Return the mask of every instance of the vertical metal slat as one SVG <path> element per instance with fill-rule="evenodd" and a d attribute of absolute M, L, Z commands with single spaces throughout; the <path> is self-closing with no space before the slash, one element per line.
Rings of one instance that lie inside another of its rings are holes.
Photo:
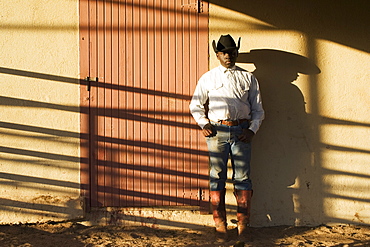
<path fill-rule="evenodd" d="M 188 111 L 189 100 L 199 75 L 207 70 L 208 57 L 207 26 L 206 13 L 199 14 L 191 8 L 184 8 L 183 5 L 192 5 L 198 1 L 191 0 L 177 1 L 133 0 L 105 1 L 91 0 L 89 4 L 90 74 L 99 77 L 99 83 L 90 89 L 90 132 L 91 154 L 90 169 L 91 195 L 93 206 L 147 206 L 170 205 L 199 205 L 199 187 L 207 187 L 208 166 L 204 143 Z"/>

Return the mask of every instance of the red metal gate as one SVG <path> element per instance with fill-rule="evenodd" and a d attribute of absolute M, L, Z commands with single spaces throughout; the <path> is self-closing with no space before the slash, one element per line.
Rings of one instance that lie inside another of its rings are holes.
<path fill-rule="evenodd" d="M 81 176 L 82 191 L 91 206 L 115 206 L 119 207 L 136 206 L 158 206 L 199 205 L 208 200 L 208 157 L 203 139 L 188 110 L 188 105 L 197 80 L 208 68 L 208 3 L 194 0 L 80 0 L 81 77 L 86 79 L 81 82 L 81 141 L 82 145 Z"/>

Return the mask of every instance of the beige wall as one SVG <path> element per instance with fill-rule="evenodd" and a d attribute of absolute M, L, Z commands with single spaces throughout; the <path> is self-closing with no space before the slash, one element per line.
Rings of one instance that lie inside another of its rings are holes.
<path fill-rule="evenodd" d="M 368 3 L 346 3 L 342 1 L 334 5 L 327 1 L 303 1 L 293 4 L 287 4 L 283 1 L 229 1 L 215 0 L 210 6 L 210 42 L 218 39 L 220 35 L 229 33 L 236 39 L 241 36 L 241 67 L 254 71 L 260 82 L 266 113 L 266 118 L 254 141 L 253 151 L 252 176 L 254 183 L 254 192 L 252 214 L 252 225 L 257 226 L 280 225 L 316 225 L 324 223 L 341 223 L 370 224 L 370 99 L 370 57 L 368 17 L 364 10 L 370 7 Z M 288 53 L 277 56 L 269 50 L 262 58 L 249 51 L 255 49 L 270 49 L 299 54 L 312 60 L 322 72 L 318 74 L 312 74 L 312 65 L 296 60 Z M 217 67 L 218 63 L 211 49 L 210 54 L 210 67 Z M 298 79 L 292 82 L 297 71 L 304 71 L 309 74 L 298 73 Z M 234 199 L 229 196 L 229 204 L 233 204 Z"/>
<path fill-rule="evenodd" d="M 0 0 L 0 7 L 0 81 L 1 85 L 0 128 L 0 223 L 32 222 L 73 218 L 81 216 L 79 194 L 79 86 L 77 81 L 79 70 L 78 23 L 78 0 L 51 1 L 42 0 L 14 0 L 10 1 Z"/>
<path fill-rule="evenodd" d="M 254 141 L 252 172 L 255 194 L 253 198 L 252 225 L 261 226 L 289 224 L 308 225 L 336 222 L 362 224 L 370 224 L 370 173 L 368 167 L 370 163 L 369 52 L 368 42 L 369 38 L 367 6 L 351 4 L 347 6 L 342 1 L 333 6 L 327 1 L 301 1 L 293 5 L 285 5 L 280 1 L 235 1 L 213 0 L 210 6 L 210 41 L 217 40 L 220 35 L 229 33 L 235 37 L 242 37 L 240 66 L 255 72 L 260 81 L 266 112 L 266 119 Z M 0 0 L 0 81 L 1 85 L 0 156 L 0 223 L 32 222 L 82 217 L 79 195 L 79 89 L 78 24 L 78 0 L 55 1 L 37 0 Z M 298 54 L 311 59 L 321 70 L 320 74 L 299 74 L 299 78 L 291 83 L 297 69 L 310 70 L 309 64 L 289 64 L 291 54 L 284 53 L 282 57 L 267 55 L 274 63 L 263 61 L 255 65 L 253 56 L 249 52 L 254 49 L 270 49 Z M 228 202 L 230 211 L 235 210 L 230 189 Z M 217 66 L 217 61 L 211 50 L 210 67 Z M 205 216 L 208 221 L 211 226 L 211 216 Z M 197 218 L 205 225 L 203 216 Z"/>

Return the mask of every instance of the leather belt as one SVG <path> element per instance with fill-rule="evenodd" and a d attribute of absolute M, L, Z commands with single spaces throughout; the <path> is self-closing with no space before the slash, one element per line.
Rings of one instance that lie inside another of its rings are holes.
<path fill-rule="evenodd" d="M 251 120 L 245 119 L 240 119 L 236 120 L 225 120 L 213 121 L 219 123 L 223 125 L 230 126 L 236 126 L 242 124 L 244 122 L 249 121 Z"/>

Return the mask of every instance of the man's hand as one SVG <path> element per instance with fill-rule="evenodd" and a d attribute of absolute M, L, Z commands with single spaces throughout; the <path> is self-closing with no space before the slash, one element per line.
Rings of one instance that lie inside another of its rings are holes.
<path fill-rule="evenodd" d="M 243 129 L 243 135 L 242 133 L 239 137 L 238 135 L 239 140 L 243 142 L 250 143 L 252 140 L 255 134 L 252 130 L 248 129 Z"/>
<path fill-rule="evenodd" d="M 202 130 L 203 135 L 206 137 L 214 136 L 215 134 L 214 127 L 209 123 L 205 125 Z"/>

